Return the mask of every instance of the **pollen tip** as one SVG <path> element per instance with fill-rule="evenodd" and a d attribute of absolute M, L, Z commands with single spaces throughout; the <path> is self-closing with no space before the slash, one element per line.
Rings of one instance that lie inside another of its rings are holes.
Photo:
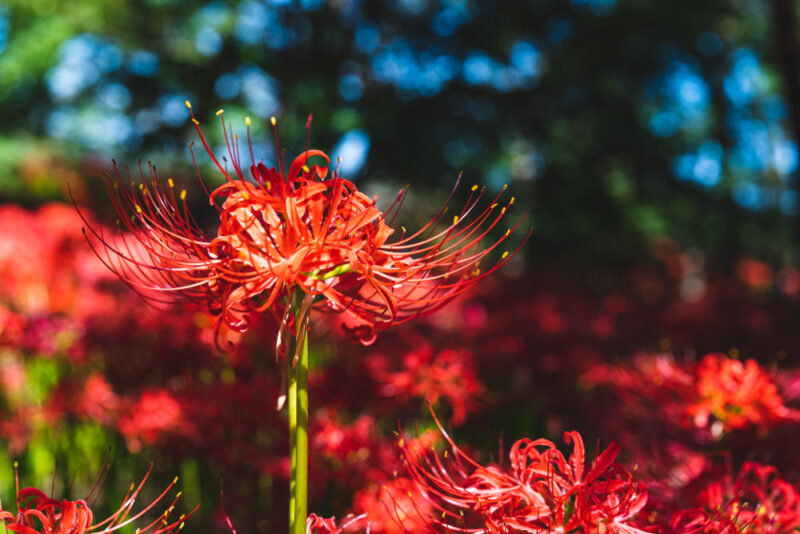
<path fill-rule="evenodd" d="M 176 495 L 176 500 L 178 497 L 179 499 L 182 494 L 182 491 L 179 491 Z"/>
<path fill-rule="evenodd" d="M 192 118 L 192 121 L 195 125 L 199 125 L 199 122 L 194 118 Z"/>
<path fill-rule="evenodd" d="M 515 201 L 515 197 L 512 196 L 509 202 L 509 206 L 513 205 Z"/>
<path fill-rule="evenodd" d="M 135 208 L 137 212 L 138 213 L 142 213 L 142 209 L 140 205 L 136 203 Z"/>
<path fill-rule="evenodd" d="M 501 215 L 505 213 L 507 209 L 507 207 L 503 207 L 501 211 Z"/>
<path fill-rule="evenodd" d="M 178 482 L 179 477 L 177 476 L 175 476 L 172 483 L 175 484 Z"/>
<path fill-rule="evenodd" d="M 216 116 L 219 116 L 223 114 L 224 113 L 224 109 L 220 109 L 216 112 Z"/>
<path fill-rule="evenodd" d="M 506 184 L 504 184 L 501 190 L 503 190 L 507 189 L 508 185 Z"/>
<path fill-rule="evenodd" d="M 475 191 L 480 187 L 476 184 L 472 186 L 471 191 Z"/>
<path fill-rule="evenodd" d="M 174 186 L 174 182 L 172 178 L 168 178 L 168 184 L 170 188 L 173 188 Z"/>
<path fill-rule="evenodd" d="M 251 120 L 249 116 L 247 117 L 245 117 L 245 122 L 246 126 L 250 126 L 251 122 Z"/>
<path fill-rule="evenodd" d="M 506 236 L 510 235 L 511 229 L 507 229 L 507 230 L 504 235 L 505 236 Z"/>
<path fill-rule="evenodd" d="M 180 196 L 181 200 L 185 200 L 187 195 L 187 193 L 185 189 L 181 191 Z"/>
<path fill-rule="evenodd" d="M 501 259 L 504 259 L 508 257 L 509 253 L 510 252 L 506 251 L 502 254 Z"/>
<path fill-rule="evenodd" d="M 277 125 L 276 124 L 276 119 L 273 115 L 271 118 L 270 116 L 270 121 L 273 126 Z"/>
<path fill-rule="evenodd" d="M 189 100 L 187 100 L 186 99 L 185 104 L 188 109 L 191 109 L 192 108 L 191 104 Z"/>
<path fill-rule="evenodd" d="M 14 461 L 13 466 L 15 469 L 18 468 L 19 465 L 18 461 Z"/>
<path fill-rule="evenodd" d="M 303 165 L 302 168 L 303 171 L 306 172 L 310 172 L 310 170 L 308 166 L 307 165 Z"/>
<path fill-rule="evenodd" d="M 453 225 L 457 225 L 459 221 L 459 216 L 455 215 L 453 219 Z"/>
<path fill-rule="evenodd" d="M 406 228 L 403 226 L 401 226 L 401 228 L 404 234 L 405 232 L 406 234 Z"/>
<path fill-rule="evenodd" d="M 337 162 L 340 163 L 341 163 L 342 159 L 341 156 L 338 156 L 337 158 Z"/>

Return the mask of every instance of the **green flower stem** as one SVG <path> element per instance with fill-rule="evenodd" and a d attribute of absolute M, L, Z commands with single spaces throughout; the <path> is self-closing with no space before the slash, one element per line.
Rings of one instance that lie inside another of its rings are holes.
<path fill-rule="evenodd" d="M 308 397 L 308 337 L 304 331 L 302 335 L 302 346 L 299 360 L 296 369 L 296 390 L 297 420 L 295 443 L 296 452 L 295 481 L 295 527 L 292 534 L 305 534 L 306 530 L 308 483 L 308 409 L 309 402 Z M 304 323 L 300 328 L 305 328 Z"/>
<path fill-rule="evenodd" d="M 287 362 L 289 378 L 287 397 L 288 408 L 289 430 L 290 466 L 290 487 L 289 516 L 290 534 L 295 533 L 296 489 L 297 455 L 296 439 L 297 419 L 297 375 L 296 371 L 292 365 L 292 355 L 295 351 L 293 346 L 297 343 L 293 336 L 290 336 L 287 353 Z"/>
<path fill-rule="evenodd" d="M 297 288 L 291 307 L 296 319 L 296 331 L 289 344 L 288 358 L 293 354 L 288 363 L 289 368 L 288 407 L 290 442 L 290 509 L 289 514 L 290 534 L 306 534 L 308 480 L 308 350 L 308 319 L 314 296 L 305 294 Z"/>

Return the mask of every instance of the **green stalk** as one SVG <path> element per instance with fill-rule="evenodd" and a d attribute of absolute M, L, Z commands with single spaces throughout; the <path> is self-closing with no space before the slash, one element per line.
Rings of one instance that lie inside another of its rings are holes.
<path fill-rule="evenodd" d="M 290 534 L 306 534 L 308 480 L 308 338 L 307 333 L 308 317 L 313 301 L 313 295 L 306 295 L 300 290 L 296 288 L 292 308 L 296 321 L 296 331 L 290 340 L 289 346 L 291 350 L 287 353 L 289 378 L 288 395 L 288 407 L 290 442 L 290 505 L 289 516 Z"/>
<path fill-rule="evenodd" d="M 308 486 L 308 362 L 308 337 L 306 332 L 298 332 L 298 336 L 302 335 L 302 348 L 296 371 L 296 388 L 297 422 L 295 442 L 296 453 L 295 478 L 295 527 L 292 534 L 305 534 L 306 530 Z M 299 326 L 305 330 L 305 323 Z"/>
<path fill-rule="evenodd" d="M 289 429 L 290 465 L 290 479 L 289 488 L 290 492 L 289 509 L 289 516 L 290 534 L 295 533 L 296 489 L 297 453 L 296 447 L 297 411 L 297 375 L 292 363 L 296 339 L 290 340 L 286 357 L 287 359 L 287 370 L 289 377 L 289 382 L 287 394 Z M 290 333 L 290 338 L 295 337 Z"/>

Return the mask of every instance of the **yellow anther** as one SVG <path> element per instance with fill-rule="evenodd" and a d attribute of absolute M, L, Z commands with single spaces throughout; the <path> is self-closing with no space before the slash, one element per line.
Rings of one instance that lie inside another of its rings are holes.
<path fill-rule="evenodd" d="M 169 178 L 168 181 L 168 186 L 171 188 L 175 187 L 174 186 L 174 182 L 172 178 Z"/>
<path fill-rule="evenodd" d="M 137 213 L 142 213 L 142 207 L 141 209 L 140 205 L 136 204 L 135 207 Z"/>
<path fill-rule="evenodd" d="M 508 228 L 504 235 L 506 238 L 509 234 L 510 235 L 511 230 L 509 229 Z"/>
<path fill-rule="evenodd" d="M 401 228 L 404 234 L 405 232 L 406 234 L 406 228 L 403 226 L 401 226 Z"/>
<path fill-rule="evenodd" d="M 310 172 L 310 168 L 309 170 L 308 166 L 304 165 L 303 164 L 302 169 L 305 172 Z"/>
<path fill-rule="evenodd" d="M 402 438 L 399 442 L 399 446 L 402 447 L 404 447 L 404 441 Z"/>
<path fill-rule="evenodd" d="M 224 113 L 224 109 L 221 109 L 216 112 L 216 116 L 219 116 L 223 114 Z"/>
<path fill-rule="evenodd" d="M 446 449 L 444 452 L 444 458 L 447 458 L 448 454 L 448 452 Z"/>
<path fill-rule="evenodd" d="M 173 480 L 172 484 L 176 484 L 178 482 L 179 478 L 178 476 L 175 476 Z"/>
<path fill-rule="evenodd" d="M 342 162 L 342 160 L 341 156 L 338 156 L 337 158 L 337 162 L 340 163 Z"/>
<path fill-rule="evenodd" d="M 13 465 L 15 469 L 18 468 L 18 461 L 14 461 L 13 464 Z"/>
<path fill-rule="evenodd" d="M 507 189 L 508 185 L 506 184 L 504 184 L 501 190 L 503 190 Z"/>
<path fill-rule="evenodd" d="M 513 205 L 515 200 L 515 197 L 512 196 L 509 202 L 509 206 Z"/>
<path fill-rule="evenodd" d="M 192 122 L 196 125 L 199 125 L 199 123 L 196 119 L 192 118 Z"/>
<path fill-rule="evenodd" d="M 458 224 L 459 218 L 460 217 L 456 215 L 453 219 L 453 225 L 454 225 Z"/>
<path fill-rule="evenodd" d="M 501 259 L 504 259 L 508 257 L 509 253 L 510 252 L 506 251 L 502 254 Z"/>
<path fill-rule="evenodd" d="M 187 193 L 185 189 L 181 191 L 180 196 L 181 200 L 185 200 L 187 195 Z"/>
<path fill-rule="evenodd" d="M 446 512 L 443 511 L 441 515 L 441 516 L 443 520 L 446 516 Z"/>
<path fill-rule="evenodd" d="M 133 491 L 135 487 L 135 484 L 133 483 L 132 482 L 129 488 L 129 491 Z"/>
<path fill-rule="evenodd" d="M 270 191 L 272 187 L 271 182 L 266 182 L 266 187 L 268 191 Z"/>
<path fill-rule="evenodd" d="M 181 494 L 182 496 L 182 491 L 179 491 L 176 495 L 176 499 L 180 498 Z"/>
<path fill-rule="evenodd" d="M 271 124 L 274 126 L 276 125 L 276 119 L 273 115 L 270 119 Z"/>
<path fill-rule="evenodd" d="M 507 207 L 503 207 L 501 211 L 501 215 L 505 213 L 507 209 Z"/>
<path fill-rule="evenodd" d="M 383 485 L 382 488 L 384 491 L 387 491 L 387 486 L 385 485 Z"/>
<path fill-rule="evenodd" d="M 189 109 L 191 109 L 191 104 L 187 99 L 185 102 L 186 107 Z"/>
<path fill-rule="evenodd" d="M 498 204 L 497 203 L 493 203 L 490 207 L 490 209 L 494 209 Z"/>
<path fill-rule="evenodd" d="M 471 191 L 473 191 L 473 192 L 477 190 L 479 186 L 476 184 L 472 186 Z"/>
<path fill-rule="evenodd" d="M 179 527 L 178 528 L 179 531 L 183 529 L 185 527 L 185 523 L 180 523 Z"/>
<path fill-rule="evenodd" d="M 139 184 L 139 188 L 141 190 L 139 191 L 144 190 L 144 186 L 143 184 Z"/>
<path fill-rule="evenodd" d="M 244 118 L 246 119 L 245 120 L 246 126 L 250 126 L 251 122 L 251 120 L 249 116 Z"/>

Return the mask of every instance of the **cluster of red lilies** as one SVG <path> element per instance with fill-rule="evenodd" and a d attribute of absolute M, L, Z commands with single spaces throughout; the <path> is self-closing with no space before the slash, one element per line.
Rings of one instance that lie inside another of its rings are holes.
<path fill-rule="evenodd" d="M 760 349 L 765 360 L 783 358 L 800 347 L 790 319 L 800 308 L 786 285 L 790 271 L 773 278 L 755 259 L 742 260 L 734 278 L 705 278 L 702 293 L 685 291 L 685 278 L 699 276 L 674 245 L 658 243 L 650 263 L 620 277 L 612 292 L 582 291 L 559 273 L 502 286 L 489 280 L 468 298 L 457 298 L 514 256 L 497 249 L 521 223 L 484 245 L 514 200 L 484 199 L 484 188 L 471 187 L 464 208 L 448 215 L 446 205 L 417 233 L 392 228 L 405 188 L 386 211 L 331 168 L 326 154 L 307 148 L 285 169 L 256 162 L 249 139 L 250 165 L 242 164 L 237 138 L 222 121 L 227 163 L 221 163 L 198 127 L 198 135 L 226 182 L 207 194 L 220 219 L 217 235 L 208 236 L 171 179 L 162 183 L 151 166 L 138 183 L 117 167 L 107 183 L 122 231 L 109 231 L 88 212 L 53 205 L 34 213 L 11 207 L 0 208 L 0 223 L 26 228 L 17 235 L 0 237 L 0 272 L 9 283 L 0 299 L 0 380 L 3 384 L 0 429 L 14 454 L 22 454 L 41 429 L 91 422 L 122 438 L 131 454 L 155 446 L 177 461 L 197 455 L 212 459 L 233 477 L 246 472 L 282 482 L 293 476 L 287 457 L 286 421 L 275 408 L 285 396 L 280 371 L 262 347 L 273 346 L 289 365 L 311 311 L 323 312 L 310 329 L 311 342 L 322 345 L 309 379 L 310 497 L 313 511 L 304 523 L 308 532 L 432 533 L 647 532 L 789 532 L 800 528 L 799 466 L 789 445 L 797 435 L 800 374 L 785 366 L 764 366 L 733 351 L 696 357 L 687 350 L 735 342 L 743 350 Z M 153 506 L 171 490 L 171 483 L 155 502 L 132 515 L 139 484 L 106 521 L 94 521 L 91 500 L 57 500 L 31 488 L 18 490 L 17 512 L 0 511 L 5 527 L 20 534 L 110 532 L 142 519 L 141 532 L 167 533 L 184 527 L 186 516 L 170 521 L 175 501 L 156 517 Z M 25 395 L 35 359 L 67 361 L 75 372 L 60 376 L 41 399 Z M 462 444 L 478 436 L 501 436 L 501 424 L 511 428 L 515 442 L 494 461 Z M 225 485 L 232 519 L 221 513 L 220 527 L 233 529 L 248 508 L 248 488 Z M 454 431 L 439 422 L 423 431 L 393 435 L 397 420 L 418 421 L 437 413 Z M 167 312 L 147 308 L 120 287 L 117 278 L 152 303 L 172 306 Z M 347 338 L 373 345 L 362 355 L 339 354 Z M 387 329 L 444 307 L 428 321 Z M 80 235 L 84 225 L 92 248 L 113 275 L 103 269 Z M 571 453 L 547 439 L 520 436 L 560 435 Z M 36 249 L 27 233 L 51 232 Z M 282 514 L 283 501 L 276 496 L 268 513 Z M 259 321 L 259 313 L 269 310 L 277 321 Z M 189 311 L 174 312 L 183 301 Z M 479 266 L 496 255 L 488 269 Z"/>

